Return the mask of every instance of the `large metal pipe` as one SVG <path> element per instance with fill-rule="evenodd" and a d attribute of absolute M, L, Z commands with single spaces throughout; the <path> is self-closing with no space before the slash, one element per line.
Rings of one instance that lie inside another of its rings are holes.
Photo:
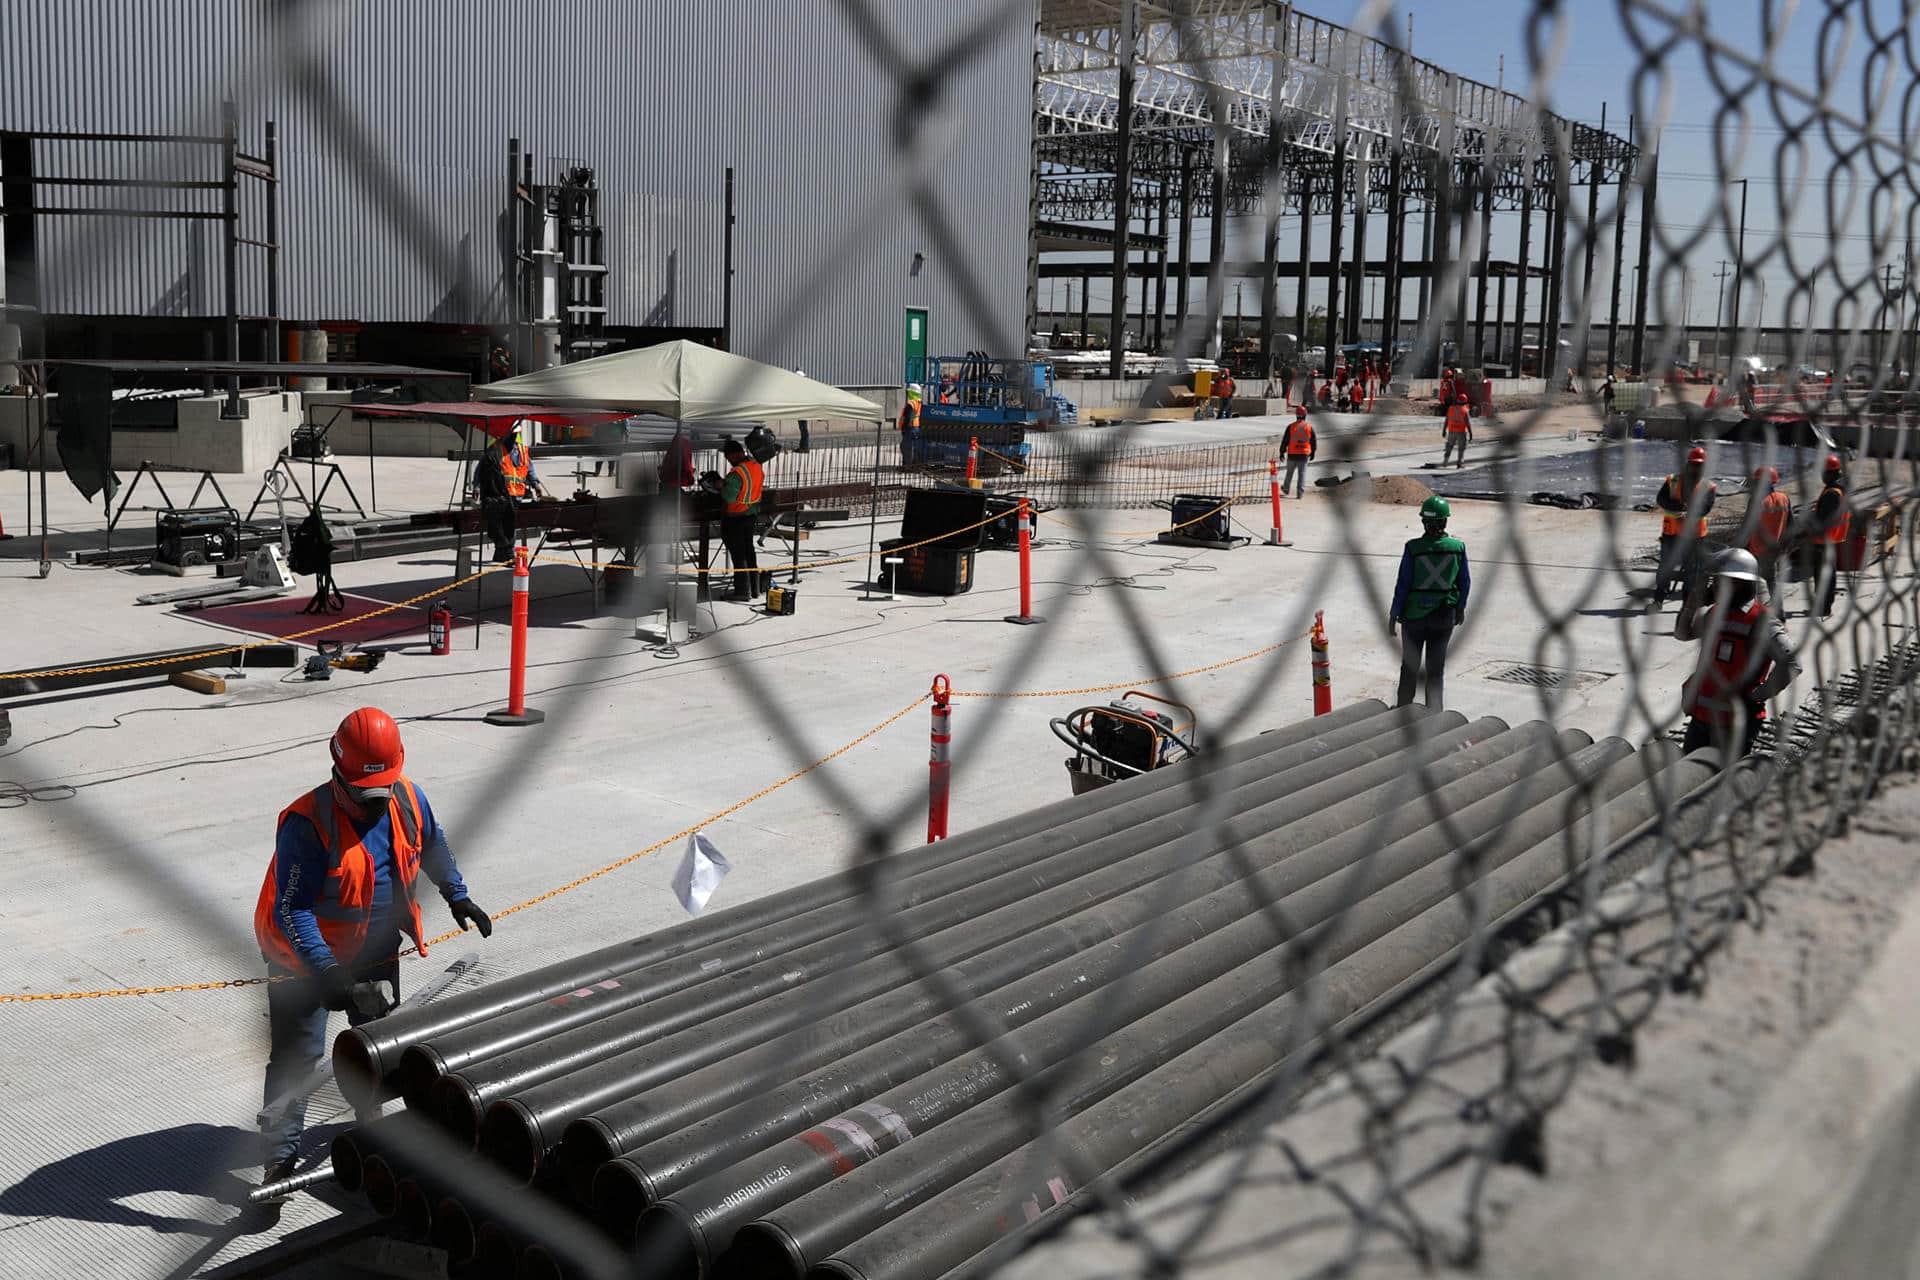
<path fill-rule="evenodd" d="M 1028 1189 L 1052 1188 L 1037 1207 L 1043 1213 L 1078 1188 L 1081 1170 L 1108 1171 L 1138 1156 L 1223 1101 L 1270 1078 L 1279 1066 L 1298 1063 L 1309 1044 L 1299 1033 L 1301 994 L 1294 990 L 1072 1115 L 1041 1142 L 1027 1142 L 904 1215 L 884 1214 L 815 1269 L 815 1275 L 872 1280 L 941 1275 L 972 1260 L 1023 1220 L 1020 1212 L 994 1217 L 1025 1199 Z M 1348 1028 L 1382 1000 L 1450 962 L 1488 920 L 1533 900 L 1562 873 L 1589 860 L 1596 823 L 1575 820 L 1541 840 L 1522 841 L 1508 832 L 1484 851 L 1474 910 L 1462 912 L 1454 882 L 1460 868 L 1442 861 L 1419 877 L 1425 884 L 1395 884 L 1398 902 L 1370 901 L 1360 908 L 1372 916 L 1438 894 L 1425 910 L 1393 918 L 1392 927 L 1356 949 L 1346 945 L 1358 933 L 1358 921 L 1343 921 L 1329 933 L 1329 965 L 1314 983 L 1314 1025 Z M 1591 793 L 1617 831 L 1657 815 L 1672 793 L 1707 780 L 1711 767 L 1693 760 L 1670 766 L 1668 786 L 1646 781 L 1647 767 L 1671 756 L 1658 751 L 1647 761 L 1627 758 L 1605 775 Z M 766 1263 L 785 1257 L 778 1232 L 754 1232 L 752 1249 L 767 1248 Z M 1071 1169 L 1059 1157 L 1062 1150 L 1073 1152 Z M 1297 1046 L 1283 1058 L 1275 1045 Z M 1076 1078 L 1076 1096 L 1087 1096 Z"/>
<path fill-rule="evenodd" d="M 330 1160 L 338 1187 L 350 1194 L 359 1193 L 363 1187 L 365 1161 L 372 1156 L 386 1153 L 390 1145 L 390 1136 L 400 1124 L 392 1117 L 382 1117 L 353 1127 L 337 1135 L 330 1145 Z"/>
<path fill-rule="evenodd" d="M 387 1081 L 408 1045 L 446 1034 L 661 961 L 688 954 L 834 902 L 857 902 L 865 891 L 866 879 L 845 871 L 780 894 L 771 895 L 664 930 L 395 1013 L 380 1021 L 342 1031 L 333 1046 L 336 1076 L 349 1101 L 362 1106 L 378 1094 L 392 1092 Z M 1242 763 L 1386 712 L 1379 701 L 1363 701 L 1334 711 L 1333 716 L 1298 722 L 1209 754 L 1204 762 L 1154 772 L 1124 784 L 1059 801 L 976 830 L 899 860 L 898 873 L 904 880 L 938 872 L 1009 839 L 1173 787 L 1201 783 L 1212 770 Z"/>
<path fill-rule="evenodd" d="M 820 941 L 729 976 L 728 981 L 674 994 L 444 1077 L 435 1088 L 435 1105 L 450 1128 L 460 1133 L 484 1107 L 481 1149 L 510 1172 L 531 1179 L 570 1121 L 658 1082 L 663 1065 L 652 1048 L 666 1034 L 709 1026 L 716 1016 L 754 1004 L 813 982 L 814 1005 L 799 1016 L 824 1013 L 857 1001 L 854 971 L 870 993 L 913 980 L 912 970 L 892 960 L 857 972 L 849 967 L 893 950 L 887 931 L 842 925 Z M 885 904 L 899 932 L 918 938 L 953 931 L 937 941 L 944 963 L 958 961 L 1166 873 L 1178 860 L 1178 849 L 1156 849 L 1153 803 L 1142 810 L 1122 805 L 1095 818 L 1120 828 L 1090 841 L 1089 819 L 1011 843 L 990 856 L 1013 864 L 1004 874 L 917 905 L 905 894 Z M 1422 717 L 1394 714 L 1363 721 L 1267 760 L 1298 763 L 1269 777 L 1264 785 L 1289 789 L 1337 778 L 1347 770 L 1461 723 L 1456 712 Z M 775 1023 L 766 1035 L 788 1029 Z"/>
<path fill-rule="evenodd" d="M 855 936 L 871 953 L 885 948 L 882 937 L 857 925 L 865 900 L 848 897 L 676 959 L 574 987 L 548 999 L 406 1047 L 393 1077 L 412 1109 L 424 1110 L 444 1096 L 456 1134 L 477 1132 L 479 1111 L 507 1089 L 527 1087 L 587 1063 L 604 1038 L 597 1025 L 622 1016 L 633 1035 L 650 1025 L 671 1030 L 674 1011 L 696 1008 L 709 1017 L 752 1001 L 751 966 L 769 967 L 788 986 L 813 977 L 794 966 L 801 948 L 841 966 L 854 958 L 845 947 Z M 997 875 L 1022 873 L 1043 858 L 1118 829 L 1125 830 L 1161 807 L 1166 785 L 1110 798 L 1110 802 L 1024 839 L 1011 836 L 970 856 L 901 879 L 895 903 L 902 908 L 921 906 Z M 1249 775 L 1264 776 L 1270 768 L 1311 756 L 1311 748 L 1295 743 L 1209 773 L 1189 775 L 1206 786 Z M 1308 743 L 1345 743 L 1387 731 L 1396 719 L 1368 714 Z M 677 992 L 686 995 L 670 1008 L 661 1001 Z M 727 993 L 717 997 L 711 984 L 724 979 Z M 458 1073 L 461 1082 L 440 1086 L 442 1078 Z"/>
<path fill-rule="evenodd" d="M 1045 929 L 1031 931 L 942 973 L 942 992 L 913 985 L 848 1010 L 841 1023 L 803 1026 L 778 1040 L 747 1044 L 729 1052 L 699 1071 L 666 1073 L 660 1086 L 572 1123 L 562 1141 L 562 1162 L 577 1190 L 606 1161 L 710 1117 L 720 1142 L 729 1147 L 743 1127 L 759 1132 L 764 1116 L 779 1109 L 772 1089 L 865 1049 L 884 1066 L 889 1083 L 908 1078 L 908 1058 L 938 1064 L 922 1022 L 943 1012 L 943 996 L 985 997 L 978 1017 L 1006 1030 L 1023 1024 L 1110 977 L 1093 962 L 1092 948 L 1247 877 L 1260 868 L 1365 825 L 1369 839 L 1396 838 L 1420 825 L 1418 802 L 1408 795 L 1406 758 L 1396 754 L 1350 774 L 1362 786 L 1347 800 L 1330 800 L 1326 786 L 1309 788 L 1267 809 L 1303 816 L 1282 826 L 1257 811 L 1195 837 L 1216 840 L 1219 852 L 1194 860 L 1173 877 L 1153 882 Z M 1424 750 L 1424 781 L 1475 798 L 1492 793 L 1536 766 L 1528 754 L 1551 744 L 1551 731 L 1539 723 L 1458 748 L 1499 721 L 1483 721 L 1435 739 Z M 1077 957 L 1088 965 L 1065 987 L 1031 975 Z M 757 1099 L 752 1120 L 715 1114 L 750 1098 Z"/>
<path fill-rule="evenodd" d="M 965 1111 L 967 1131 L 991 1136 L 981 1154 L 988 1160 L 1023 1141 L 1032 1121 L 1026 1100 L 1009 1092 L 1017 1061 L 1029 1073 L 1072 1064 L 1074 1097 L 1081 1108 L 1274 1001 L 1303 930 L 1319 930 L 1323 948 L 1358 947 L 1397 924 L 1401 916 L 1374 912 L 1368 889 L 1394 887 L 1426 870 L 1420 882 L 1442 901 L 1451 890 L 1450 854 L 1465 840 L 1518 848 L 1565 825 L 1570 807 L 1560 800 L 1633 750 L 1621 739 L 1612 739 L 1576 751 L 1506 789 L 1456 809 L 1446 791 L 1429 793 L 1448 816 L 1429 813 L 1422 829 L 1382 847 L 1364 827 L 1343 858 L 1306 886 L 1286 883 L 1304 857 L 1296 857 L 1206 900 L 1232 899 L 1245 913 L 1233 923 L 1204 919 L 1193 943 L 1159 957 L 1107 991 L 1044 1016 L 993 1045 L 975 1049 L 876 1097 L 863 1091 L 819 1089 L 812 1119 L 851 1097 L 866 1103 L 728 1167 L 714 1160 L 670 1162 L 679 1144 L 670 1139 L 608 1165 L 595 1186 L 607 1183 L 609 1209 L 627 1186 L 670 1193 L 643 1217 L 636 1241 L 641 1257 L 664 1272 L 693 1260 L 701 1270 L 730 1245 L 735 1232 L 759 1214 L 844 1174 Z"/>

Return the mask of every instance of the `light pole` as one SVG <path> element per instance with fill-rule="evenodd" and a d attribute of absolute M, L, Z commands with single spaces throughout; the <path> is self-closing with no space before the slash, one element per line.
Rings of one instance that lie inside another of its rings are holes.
<path fill-rule="evenodd" d="M 1741 331 L 1741 296 L 1744 268 L 1744 248 L 1748 195 L 1748 179 L 1739 179 L 1742 190 L 1741 206 L 1734 271 L 1734 287 L 1732 305 L 1732 322 L 1736 345 Z"/>

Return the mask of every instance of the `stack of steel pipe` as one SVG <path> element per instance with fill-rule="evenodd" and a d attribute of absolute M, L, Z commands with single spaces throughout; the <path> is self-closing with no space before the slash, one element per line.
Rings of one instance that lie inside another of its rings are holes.
<path fill-rule="evenodd" d="M 347 1031 L 334 1050 L 351 1097 L 397 1094 L 500 1177 L 584 1204 L 644 1274 L 937 1276 L 992 1248 L 1012 1225 L 1068 1202 L 1085 1179 L 1124 1165 L 1287 1063 L 1306 1061 L 1334 1034 L 1363 1025 L 1455 962 L 1479 931 L 1533 902 L 1714 776 L 1712 763 L 1555 729 L 1364 703 L 836 877 Z M 462 1194 L 459 1169 L 410 1167 L 384 1133 L 392 1119 L 350 1131 L 334 1163 L 386 1213 L 502 1274 L 570 1275 L 567 1243 L 530 1238 Z M 1041 1123 L 1071 1137 L 1065 1151 L 1032 1140 Z"/>

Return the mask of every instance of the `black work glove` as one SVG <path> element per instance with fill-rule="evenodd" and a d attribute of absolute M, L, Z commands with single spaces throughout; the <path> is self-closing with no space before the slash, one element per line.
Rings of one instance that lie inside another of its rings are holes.
<path fill-rule="evenodd" d="M 483 938 L 490 938 L 492 930 L 491 918 L 468 898 L 462 898 L 451 902 L 450 907 L 451 914 L 461 927 L 462 931 L 466 931 L 470 923 L 477 928 Z"/>
<path fill-rule="evenodd" d="M 394 1002 L 390 997 L 390 987 L 385 981 L 374 980 L 355 983 L 351 988 L 350 997 L 353 1009 L 363 1016 L 370 1018 L 382 1018 L 394 1008 Z"/>
<path fill-rule="evenodd" d="M 1455 610 L 1453 620 L 1453 624 L 1456 628 L 1464 625 L 1465 617 L 1464 610 Z"/>
<path fill-rule="evenodd" d="M 319 972 L 316 979 L 320 994 L 321 1003 L 330 1011 L 345 1012 L 352 1008 L 354 983 L 350 972 L 346 966 L 336 963 L 327 966 Z"/>

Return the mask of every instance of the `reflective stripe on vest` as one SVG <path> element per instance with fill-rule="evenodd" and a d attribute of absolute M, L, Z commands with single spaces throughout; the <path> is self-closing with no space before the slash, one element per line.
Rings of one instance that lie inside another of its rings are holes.
<path fill-rule="evenodd" d="M 1468 406 L 1459 404 L 1453 404 L 1448 407 L 1446 418 L 1446 432 L 1451 433 L 1467 433 L 1470 429 L 1470 414 Z"/>
<path fill-rule="evenodd" d="M 1822 493 L 1823 498 L 1829 493 L 1836 494 L 1840 507 L 1840 514 L 1833 524 L 1822 533 L 1820 540 L 1832 544 L 1841 544 L 1847 541 L 1850 534 L 1852 511 L 1846 504 L 1845 491 L 1834 486 L 1827 486 Z"/>
<path fill-rule="evenodd" d="M 898 424 L 900 431 L 910 430 L 919 428 L 921 405 L 919 401 L 908 401 L 902 408 Z"/>
<path fill-rule="evenodd" d="M 1689 714 L 1717 727 L 1729 727 L 1735 723 L 1736 704 L 1746 702 L 1745 694 L 1765 681 L 1772 662 L 1754 649 L 1753 640 L 1767 613 L 1764 605 L 1756 598 L 1737 612 L 1727 615 L 1704 639 L 1700 662 L 1687 682 L 1686 693 Z"/>
<path fill-rule="evenodd" d="M 1412 554 L 1409 589 L 1405 605 L 1405 616 L 1413 620 L 1454 606 L 1458 600 L 1458 584 L 1462 554 L 1459 550 L 1418 550 Z"/>
<path fill-rule="evenodd" d="M 761 497 L 764 481 L 763 471 L 758 461 L 748 458 L 738 463 L 730 474 L 729 479 L 735 474 L 742 476 L 742 482 L 737 496 L 726 504 L 726 513 L 730 515 L 750 514 L 756 510 Z"/>
<path fill-rule="evenodd" d="M 1301 420 L 1297 420 L 1288 427 L 1285 439 L 1285 450 L 1289 456 L 1305 456 L 1311 454 L 1313 447 L 1313 430 L 1309 424 Z"/>
<path fill-rule="evenodd" d="M 324 783 L 283 809 L 276 828 L 295 815 L 311 822 L 326 856 L 326 867 L 312 907 L 323 940 L 340 964 L 354 965 L 370 926 L 375 872 L 372 857 L 333 794 L 331 783 Z M 395 878 L 393 888 L 395 904 L 404 903 L 400 927 L 425 956 L 420 912 L 415 892 L 422 851 L 422 822 L 418 796 L 411 782 L 403 777 L 395 782 L 387 812 Z M 256 907 L 254 922 L 256 940 L 267 961 L 296 972 L 305 967 L 278 916 L 274 863 L 270 862 Z"/>

